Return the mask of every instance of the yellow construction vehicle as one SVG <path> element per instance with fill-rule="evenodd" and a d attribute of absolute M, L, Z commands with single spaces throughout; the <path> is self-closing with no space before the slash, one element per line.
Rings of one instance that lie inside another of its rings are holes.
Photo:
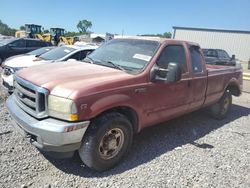
<path fill-rule="evenodd" d="M 65 35 L 65 29 L 61 28 L 50 28 L 50 32 L 52 36 L 52 40 L 54 43 L 54 45 L 62 46 L 63 45 L 73 45 L 74 41 L 75 43 L 74 37 L 67 37 L 63 36 Z"/>
<path fill-rule="evenodd" d="M 25 30 L 20 30 L 15 33 L 15 37 L 20 38 L 22 37 L 35 38 L 48 42 L 50 42 L 52 38 L 50 33 L 42 34 L 42 26 L 34 24 L 25 24 Z"/>
<path fill-rule="evenodd" d="M 50 28 L 50 33 L 42 33 L 42 27 L 41 25 L 31 24 L 25 24 L 25 32 L 24 30 L 20 30 L 15 33 L 15 36 L 18 38 L 25 37 L 32 38 L 36 38 L 47 42 L 51 42 L 55 45 L 61 46 L 64 45 L 71 45 L 75 42 L 75 38 L 73 37 L 65 37 L 65 29 L 61 28 Z"/>

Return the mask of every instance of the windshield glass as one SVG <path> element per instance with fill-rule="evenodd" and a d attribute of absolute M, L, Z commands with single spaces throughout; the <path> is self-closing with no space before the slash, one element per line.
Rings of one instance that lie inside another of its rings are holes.
<path fill-rule="evenodd" d="M 54 48 L 52 47 L 43 47 L 45 48 L 40 48 L 36 50 L 32 51 L 26 54 L 30 55 L 34 55 L 38 56 L 47 52 L 51 50 L 52 49 Z"/>
<path fill-rule="evenodd" d="M 49 52 L 43 54 L 39 56 L 41 58 L 47 60 L 56 60 L 60 59 L 64 57 L 70 53 L 76 50 L 76 49 L 70 47 L 66 47 L 62 46 L 64 47 L 58 47 L 49 51 Z"/>
<path fill-rule="evenodd" d="M 137 73 L 142 71 L 147 65 L 151 59 L 159 45 L 160 45 L 159 42 L 146 40 L 126 39 L 117 39 L 109 42 L 103 45 L 90 54 L 85 60 L 89 59 L 94 63 L 121 69 L 121 70 L 125 70 L 130 71 Z"/>
<path fill-rule="evenodd" d="M 0 40 L 0 46 L 3 46 L 12 42 L 17 39 L 12 38 L 14 39 L 4 39 Z"/>

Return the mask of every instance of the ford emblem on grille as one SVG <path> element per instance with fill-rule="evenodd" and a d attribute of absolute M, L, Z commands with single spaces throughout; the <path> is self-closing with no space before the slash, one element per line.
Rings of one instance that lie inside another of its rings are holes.
<path fill-rule="evenodd" d="M 24 94 L 20 92 L 17 92 L 17 93 L 20 98 L 24 98 Z"/>

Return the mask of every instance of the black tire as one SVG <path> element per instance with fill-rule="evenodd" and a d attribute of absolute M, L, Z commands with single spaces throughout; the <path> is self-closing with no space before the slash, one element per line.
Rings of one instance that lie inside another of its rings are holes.
<path fill-rule="evenodd" d="M 81 159 L 84 163 L 88 167 L 98 171 L 104 171 L 109 169 L 113 167 L 127 154 L 132 143 L 133 137 L 133 131 L 131 122 L 127 118 L 127 117 L 122 114 L 115 112 L 111 112 L 102 115 L 93 120 L 86 132 L 83 138 L 81 147 L 78 151 L 79 155 Z M 114 153 L 111 158 L 103 158 L 108 156 L 102 153 L 105 153 L 104 149 L 109 150 L 110 154 Z M 122 135 L 124 139 L 122 139 L 122 136 L 118 139 L 111 134 L 118 134 L 114 131 L 118 131 Z M 117 149 L 109 149 L 111 143 L 111 146 L 118 147 L 120 151 L 113 152 Z M 105 140 L 109 143 L 104 143 Z M 115 145 L 116 146 L 112 145 L 115 141 Z"/>
<path fill-rule="evenodd" d="M 67 45 L 63 42 L 59 42 L 57 46 L 59 47 Z"/>
<path fill-rule="evenodd" d="M 230 92 L 231 91 L 226 91 L 218 102 L 210 107 L 210 111 L 212 116 L 217 119 L 224 119 L 230 111 L 231 110 L 232 100 L 232 96 Z"/>

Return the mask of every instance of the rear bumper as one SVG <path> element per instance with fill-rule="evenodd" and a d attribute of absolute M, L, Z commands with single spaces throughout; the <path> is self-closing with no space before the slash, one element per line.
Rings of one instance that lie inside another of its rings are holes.
<path fill-rule="evenodd" d="M 22 110 L 15 102 L 12 95 L 6 100 L 6 106 L 10 114 L 14 120 L 14 126 L 16 130 L 29 140 L 31 144 L 44 151 L 61 152 L 70 152 L 79 149 L 84 134 L 90 122 L 89 121 L 77 122 L 67 122 L 51 118 L 47 118 L 42 120 L 39 120 L 31 116 Z M 71 126 L 74 130 L 69 132 L 65 132 L 66 128 L 68 131 Z"/>

